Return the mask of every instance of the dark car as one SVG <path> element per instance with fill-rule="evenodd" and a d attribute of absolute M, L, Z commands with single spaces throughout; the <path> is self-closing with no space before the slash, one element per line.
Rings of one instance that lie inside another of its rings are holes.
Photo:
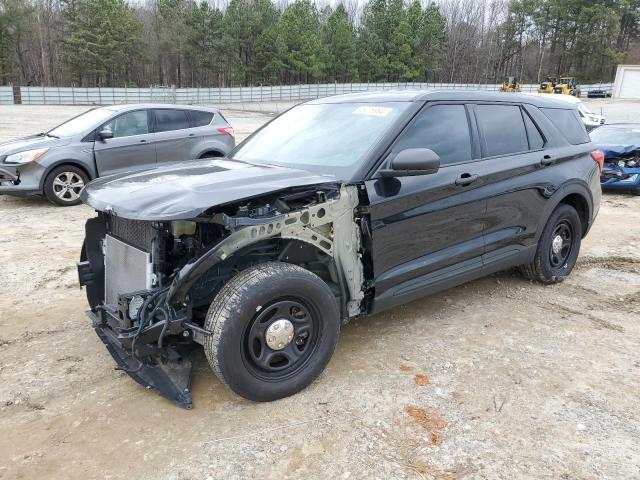
<path fill-rule="evenodd" d="M 80 203 L 80 192 L 89 180 L 102 176 L 153 167 L 160 164 L 206 157 L 224 157 L 235 145 L 234 130 L 216 108 L 156 104 L 138 104 L 134 105 L 116 105 L 92 109 L 73 118 L 47 132 L 24 138 L 0 142 L 0 195 L 28 196 L 43 195 L 54 204 L 62 206 L 72 206 Z"/>
<path fill-rule="evenodd" d="M 640 192 L 640 124 L 613 124 L 596 128 L 590 134 L 592 140 L 600 151 L 604 152 L 604 166 L 601 176 L 601 185 L 604 190 L 618 190 L 636 193 Z"/>
<path fill-rule="evenodd" d="M 510 267 L 520 266 L 526 277 L 547 284 L 562 281 L 574 267 L 582 240 L 595 220 L 600 200 L 600 160 L 575 109 L 565 102 L 516 94 L 480 92 L 402 92 L 345 95 L 317 100 L 295 107 L 273 120 L 238 146 L 226 159 L 216 159 L 95 180 L 83 190 L 82 199 L 98 211 L 98 217 L 88 220 L 79 270 L 80 282 L 86 289 L 94 328 L 121 368 L 137 380 L 184 407 L 191 408 L 189 352 L 200 344 L 217 376 L 236 393 L 251 400 L 268 401 L 294 394 L 309 384 L 324 369 L 336 346 L 341 324 Z"/>
<path fill-rule="evenodd" d="M 588 99 L 589 98 L 607 98 L 611 97 L 611 92 L 607 90 L 603 89 L 590 89 L 587 94 Z"/>

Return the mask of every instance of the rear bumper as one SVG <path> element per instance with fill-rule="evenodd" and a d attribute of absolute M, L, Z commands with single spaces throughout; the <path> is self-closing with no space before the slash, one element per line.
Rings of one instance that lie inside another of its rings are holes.
<path fill-rule="evenodd" d="M 90 310 L 85 313 L 91 319 L 93 328 L 117 364 L 116 369 L 124 371 L 139 384 L 146 388 L 157 390 L 159 394 L 183 408 L 192 409 L 192 398 L 190 388 L 192 373 L 192 364 L 189 358 L 181 356 L 173 361 L 160 357 L 151 362 L 147 359 L 143 362 L 134 356 L 131 351 L 124 348 L 118 336 L 101 318 L 100 314 Z"/>

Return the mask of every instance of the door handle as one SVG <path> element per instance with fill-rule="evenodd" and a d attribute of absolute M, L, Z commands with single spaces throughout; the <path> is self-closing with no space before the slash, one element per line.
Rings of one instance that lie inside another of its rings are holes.
<path fill-rule="evenodd" d="M 461 186 L 466 186 L 471 184 L 476 181 L 479 177 L 479 176 L 480 175 L 476 174 L 463 173 L 460 177 L 455 180 L 455 184 Z"/>
<path fill-rule="evenodd" d="M 548 166 L 552 164 L 553 162 L 553 161 L 550 155 L 544 155 L 543 159 L 540 161 L 540 165 L 544 167 L 544 166 Z"/>
<path fill-rule="evenodd" d="M 138 142 L 142 143 L 146 143 L 148 141 L 146 139 L 142 139 Z"/>
<path fill-rule="evenodd" d="M 192 133 L 187 136 L 191 137 L 195 137 L 195 135 L 196 134 Z"/>

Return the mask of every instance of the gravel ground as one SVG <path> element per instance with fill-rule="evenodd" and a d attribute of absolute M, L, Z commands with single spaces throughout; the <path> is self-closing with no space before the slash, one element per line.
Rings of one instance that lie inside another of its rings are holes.
<path fill-rule="evenodd" d="M 94 213 L 88 207 L 56 208 L 42 200 L 0 197 L 0 426 L 0 479 L 192 479 L 275 478 L 556 479 L 571 480 L 640 478 L 640 262 L 640 197 L 605 194 L 598 219 L 584 243 L 576 270 L 565 283 L 546 287 L 529 283 L 510 270 L 345 326 L 336 353 L 322 376 L 299 395 L 271 403 L 252 403 L 236 397 L 215 378 L 202 354 L 196 357 L 193 389 L 194 410 L 182 411 L 118 371 L 84 315 L 85 299 L 77 285 L 75 263 L 83 235 L 83 222 Z M 0 139 L 43 130 L 85 108 L 0 106 Z M 640 103 L 604 101 L 589 102 L 594 110 L 602 108 L 609 121 L 640 121 Z M 270 116 L 246 111 L 224 111 L 242 138 Z"/>

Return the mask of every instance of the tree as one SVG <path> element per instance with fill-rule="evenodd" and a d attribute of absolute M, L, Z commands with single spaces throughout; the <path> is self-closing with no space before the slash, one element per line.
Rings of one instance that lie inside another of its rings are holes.
<path fill-rule="evenodd" d="M 279 34 L 287 50 L 285 61 L 289 81 L 293 83 L 316 81 L 323 76 L 326 66 L 322 59 L 327 57 L 320 39 L 320 26 L 318 12 L 314 4 L 307 0 L 297 0 L 285 9 L 279 23 Z"/>
<path fill-rule="evenodd" d="M 140 55 L 141 43 L 141 26 L 131 9 L 121 0 L 80 0 L 68 5 L 66 14 L 68 23 L 67 33 L 62 45 L 61 58 L 66 65 L 73 80 L 82 85 L 110 85 L 126 82 L 131 65 Z"/>
<path fill-rule="evenodd" d="M 353 26 L 349 20 L 347 12 L 343 4 L 341 2 L 329 16 L 326 24 L 323 28 L 323 41 L 327 54 L 327 75 L 329 80 L 339 82 L 349 82 L 357 80 L 356 35 Z"/>
<path fill-rule="evenodd" d="M 219 10 L 213 9 L 203 0 L 199 5 L 193 4 L 187 11 L 185 20 L 186 36 L 186 50 L 185 55 L 190 67 L 191 74 L 190 85 L 206 86 L 212 84 L 220 85 L 225 79 L 225 65 L 228 61 L 228 41 L 224 28 L 224 14 Z"/>
<path fill-rule="evenodd" d="M 21 39 L 26 33 L 28 20 L 32 12 L 30 7 L 24 5 L 18 0 L 0 0 L 0 84 L 11 82 L 20 76 L 15 70 L 18 63 L 21 67 L 24 60 L 19 58 L 19 50 Z"/>
<path fill-rule="evenodd" d="M 231 0 L 228 7 L 225 18 L 225 28 L 230 41 L 230 45 L 234 52 L 232 60 L 233 81 L 245 85 L 253 83 L 261 78 L 255 57 L 256 49 L 256 44 L 262 33 L 268 28 L 273 26 L 278 20 L 278 12 L 270 0 Z"/>

